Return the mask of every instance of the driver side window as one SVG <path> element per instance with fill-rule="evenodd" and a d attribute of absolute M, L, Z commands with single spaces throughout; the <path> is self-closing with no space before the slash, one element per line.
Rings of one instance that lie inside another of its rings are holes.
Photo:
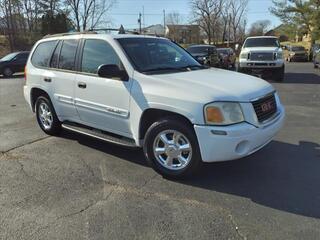
<path fill-rule="evenodd" d="M 118 56 L 115 51 L 106 41 L 95 39 L 86 39 L 84 45 L 83 50 L 81 67 L 81 71 L 86 73 L 97 74 L 97 73 L 99 66 L 107 64 L 111 64 L 118 65 L 120 69 L 123 69 L 121 62 Z"/>

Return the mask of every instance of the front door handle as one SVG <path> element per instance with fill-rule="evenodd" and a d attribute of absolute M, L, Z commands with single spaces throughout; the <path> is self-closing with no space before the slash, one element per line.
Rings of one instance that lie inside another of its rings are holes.
<path fill-rule="evenodd" d="M 86 83 L 82 82 L 79 82 L 78 85 L 79 88 L 81 88 L 85 89 L 86 87 Z"/>
<path fill-rule="evenodd" d="M 50 78 L 44 78 L 43 80 L 46 82 L 51 82 L 53 80 Z"/>

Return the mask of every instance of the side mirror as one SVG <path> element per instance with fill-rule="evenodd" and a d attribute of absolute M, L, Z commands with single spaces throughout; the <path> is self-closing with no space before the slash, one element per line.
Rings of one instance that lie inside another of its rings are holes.
<path fill-rule="evenodd" d="M 120 70 L 119 66 L 114 64 L 108 64 L 104 65 L 100 65 L 98 69 L 98 76 L 100 77 L 114 79 L 118 79 L 124 81 L 128 81 L 129 78 L 125 70 Z"/>

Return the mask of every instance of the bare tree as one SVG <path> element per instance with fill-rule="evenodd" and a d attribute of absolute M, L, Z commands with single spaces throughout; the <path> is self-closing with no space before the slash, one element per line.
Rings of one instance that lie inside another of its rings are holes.
<path fill-rule="evenodd" d="M 169 13 L 166 17 L 167 21 L 167 25 L 170 25 L 169 30 L 169 35 L 172 40 L 177 41 L 179 40 L 180 36 L 179 31 L 179 27 L 178 25 L 182 24 L 182 20 L 183 22 L 181 15 L 177 12 L 171 12 L 173 13 Z"/>
<path fill-rule="evenodd" d="M 199 25 L 200 27 L 205 33 L 208 39 L 209 44 L 211 44 L 215 36 L 215 30 L 216 30 L 221 13 L 223 6 L 224 0 L 191 0 L 191 4 L 195 20 Z"/>
<path fill-rule="evenodd" d="M 264 35 L 268 29 L 268 28 L 271 24 L 271 21 L 269 20 L 260 20 L 253 23 L 252 24 L 249 31 L 249 35 L 251 36 Z"/>
<path fill-rule="evenodd" d="M 77 31 L 85 30 L 91 28 L 93 28 L 102 23 L 105 19 L 103 19 L 107 12 L 111 9 L 115 2 L 115 0 L 66 0 L 66 3 L 70 6 L 72 17 L 74 21 Z"/>
<path fill-rule="evenodd" d="M 248 6 L 248 0 L 229 0 L 229 5 L 228 9 L 230 9 L 230 27 L 232 28 L 233 38 L 234 42 L 235 42 L 239 41 L 239 37 L 238 35 L 240 27 L 240 25 L 245 17 Z"/>

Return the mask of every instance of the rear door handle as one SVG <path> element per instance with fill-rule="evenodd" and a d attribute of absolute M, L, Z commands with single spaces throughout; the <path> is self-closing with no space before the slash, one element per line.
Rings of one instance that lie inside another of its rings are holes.
<path fill-rule="evenodd" d="M 47 82 L 51 82 L 53 80 L 50 78 L 44 78 L 44 81 Z"/>
<path fill-rule="evenodd" d="M 85 89 L 86 87 L 86 83 L 82 82 L 79 82 L 78 85 L 79 88 L 81 88 Z"/>

